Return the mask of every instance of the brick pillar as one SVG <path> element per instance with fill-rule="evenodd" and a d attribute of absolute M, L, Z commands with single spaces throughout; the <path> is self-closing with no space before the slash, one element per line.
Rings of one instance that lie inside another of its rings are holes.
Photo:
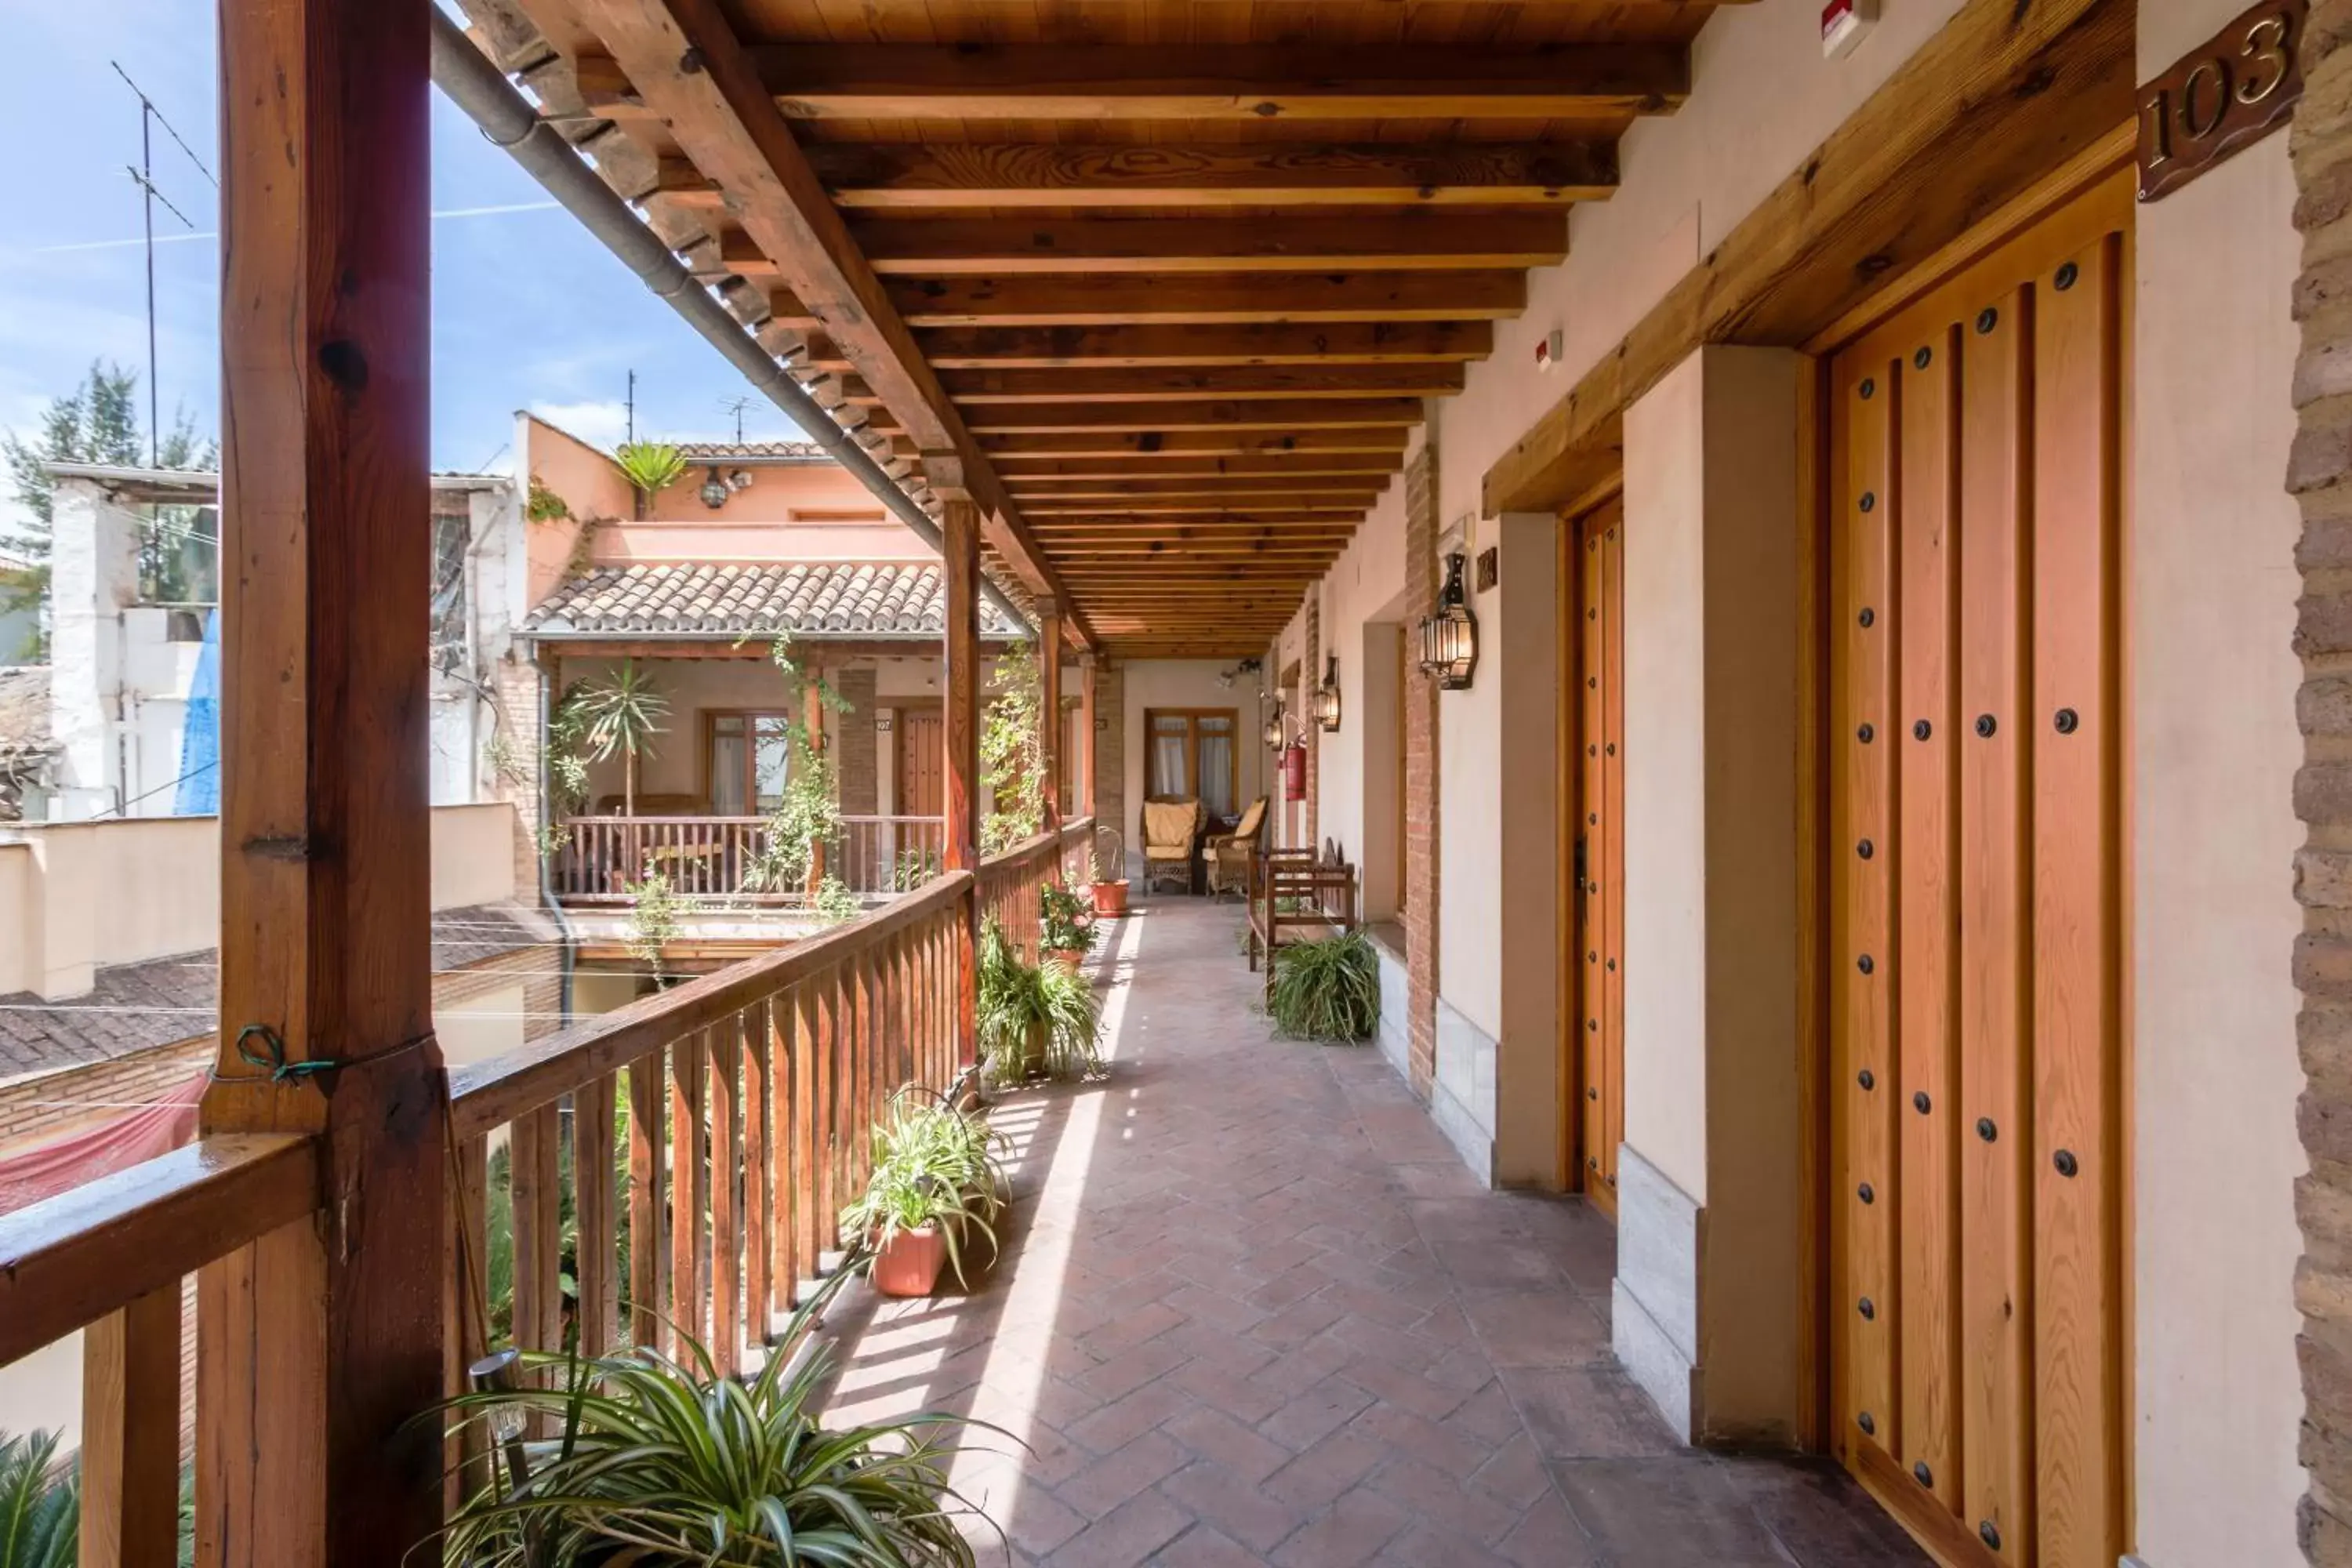
<path fill-rule="evenodd" d="M 2305 1399 L 2300 1457 L 2310 1475 L 2297 1525 L 2307 1560 L 2325 1568 L 2352 1564 L 2352 50 L 2338 47 L 2352 35 L 2352 0 L 2319 0 L 2311 8 L 2301 50 L 2306 93 L 2292 121 L 2290 148 L 2299 196 L 2294 219 L 2304 237 L 2303 268 L 2293 300 L 2303 339 L 2294 387 L 2300 419 L 2286 480 L 2304 514 L 2298 560 L 2305 584 L 2295 642 L 2305 673 L 2297 700 L 2305 752 L 2294 791 L 2296 814 L 2308 828 L 2294 878 L 2305 921 L 2294 964 L 2303 1003 L 2297 1028 L 2306 1082 L 2297 1119 L 2311 1170 L 2297 1183 L 2296 1207 L 2305 1246 L 2295 1285 L 2305 1326 L 2297 1342 Z"/>
<path fill-rule="evenodd" d="M 1321 728 L 1316 718 L 1317 698 L 1322 676 L 1320 633 L 1319 588 L 1306 606 L 1304 656 L 1301 675 L 1301 729 L 1304 735 L 1306 754 L 1305 830 L 1307 844 L 1319 852 L 1322 841 L 1319 832 L 1319 750 Z"/>
<path fill-rule="evenodd" d="M 875 723 L 877 670 L 869 667 L 836 671 L 831 684 L 849 708 L 835 727 L 834 752 L 840 811 L 846 816 L 881 815 Z"/>
<path fill-rule="evenodd" d="M 513 844 L 515 886 L 518 899 L 536 900 L 540 885 L 539 830 L 548 817 L 547 804 L 541 791 L 543 734 L 541 724 L 541 668 L 536 662 L 511 654 L 499 662 L 493 672 L 495 736 L 502 743 L 497 747 L 498 765 L 488 771 L 488 787 L 492 798 L 511 803 L 515 811 Z"/>
<path fill-rule="evenodd" d="M 1122 664 L 1108 656 L 1098 656 L 1095 672 L 1097 728 L 1093 739 L 1095 812 L 1098 823 L 1110 825 L 1121 837 L 1122 858 L 1129 849 L 1139 850 L 1139 846 L 1130 842 L 1139 828 L 1129 819 L 1124 788 L 1125 749 L 1124 675 Z M 1124 879 L 1128 874 L 1125 864 L 1097 865 L 1097 875 L 1109 879 Z"/>
<path fill-rule="evenodd" d="M 1409 660 L 1404 698 L 1406 836 L 1404 879 L 1406 910 L 1409 1058 L 1412 1088 L 1426 1098 L 1434 1078 L 1440 883 L 1438 686 Z M 1417 639 L 1419 622 L 1433 611 L 1439 587 L 1435 551 L 1437 533 L 1437 472 L 1434 448 L 1427 446 L 1406 469 L 1406 637 Z"/>

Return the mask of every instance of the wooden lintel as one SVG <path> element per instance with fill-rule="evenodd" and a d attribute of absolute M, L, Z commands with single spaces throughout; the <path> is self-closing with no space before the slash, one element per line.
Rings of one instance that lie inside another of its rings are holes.
<path fill-rule="evenodd" d="M 1547 44 L 1502 48 L 1417 42 L 1385 45 L 1255 44 L 791 44 L 754 49 L 762 80 L 784 113 L 794 119 L 1011 121 L 1172 120 L 1588 119 L 1670 111 L 1688 95 L 1690 74 L 1685 49 L 1673 45 Z"/>

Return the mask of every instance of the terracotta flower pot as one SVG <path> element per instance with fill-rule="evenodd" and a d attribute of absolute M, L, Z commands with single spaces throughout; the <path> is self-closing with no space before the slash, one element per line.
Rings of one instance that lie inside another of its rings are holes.
<path fill-rule="evenodd" d="M 1072 969 L 1077 968 L 1086 954 L 1086 950 L 1077 948 L 1044 948 L 1041 954 L 1046 961 L 1061 963 Z"/>
<path fill-rule="evenodd" d="M 1100 916 L 1113 917 L 1123 916 L 1128 910 L 1129 885 L 1124 879 L 1113 881 L 1099 881 L 1092 884 L 1092 894 L 1097 913 Z"/>
<path fill-rule="evenodd" d="M 920 1298 L 931 1295 L 944 1265 L 946 1255 L 944 1237 L 936 1223 L 910 1231 L 897 1231 L 878 1248 L 872 1266 L 871 1278 L 875 1289 L 883 1296 L 896 1298 Z"/>

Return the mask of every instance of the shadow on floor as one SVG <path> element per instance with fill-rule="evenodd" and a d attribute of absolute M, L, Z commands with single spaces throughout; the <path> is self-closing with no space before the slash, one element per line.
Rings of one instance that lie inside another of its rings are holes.
<path fill-rule="evenodd" d="M 915 1303 L 855 1298 L 835 1310 L 835 1417 L 866 1419 L 938 1409 L 1005 1428 L 958 1461 L 956 1484 L 1003 1530 L 980 1535 L 982 1562 L 1065 1564 L 1613 1565 L 1617 1568 L 1843 1568 L 1927 1562 L 1839 1470 L 1823 1462 L 1723 1458 L 1680 1447 L 1608 1352 L 1614 1231 L 1579 1202 L 1482 1191 L 1375 1049 L 1303 1045 L 1273 1037 L 1236 946 L 1239 908 L 1179 899 L 1148 901 L 1112 927 L 1098 960 L 1111 1069 L 1108 1081 L 1009 1095 L 994 1115 L 1011 1142 L 1016 1201 L 1002 1258 L 971 1289 Z"/>

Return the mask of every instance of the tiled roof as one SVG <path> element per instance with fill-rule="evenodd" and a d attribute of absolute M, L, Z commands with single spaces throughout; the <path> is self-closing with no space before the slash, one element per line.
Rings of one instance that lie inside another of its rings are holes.
<path fill-rule="evenodd" d="M 526 629 L 532 633 L 698 635 L 810 634 L 938 637 L 945 630 L 942 573 L 938 563 L 668 563 L 596 567 L 560 585 L 533 613 Z M 982 631 L 988 636 L 1012 636 L 1014 628 L 983 601 Z"/>
<path fill-rule="evenodd" d="M 46 1002 L 31 992 L 0 994 L 0 1081 L 126 1057 L 214 1033 L 217 1003 L 217 951 L 203 951 L 96 970 L 90 993 L 66 1001 Z M 434 916 L 433 973 L 446 973 L 555 940 L 555 929 L 541 914 L 519 906 L 496 904 L 440 911 Z"/>
<path fill-rule="evenodd" d="M 712 461 L 774 459 L 819 460 L 828 457 L 823 447 L 813 442 L 794 441 L 742 443 L 677 443 L 678 450 L 688 461 Z"/>

